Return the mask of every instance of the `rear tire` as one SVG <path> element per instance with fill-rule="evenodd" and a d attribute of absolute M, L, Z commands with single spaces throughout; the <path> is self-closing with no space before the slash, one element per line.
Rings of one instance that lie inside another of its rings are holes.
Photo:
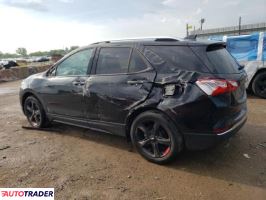
<path fill-rule="evenodd" d="M 171 120 L 168 119 L 168 117 L 161 113 L 156 111 L 147 111 L 137 116 L 133 122 L 130 130 L 131 140 L 134 146 L 139 153 L 146 159 L 154 163 L 160 164 L 164 164 L 174 160 L 179 152 L 183 149 L 183 141 L 181 135 Z"/>
<path fill-rule="evenodd" d="M 266 71 L 262 72 L 260 72 L 260 73 L 256 75 L 252 83 L 252 90 L 254 93 L 256 95 L 262 98 L 266 98 Z"/>
<path fill-rule="evenodd" d="M 33 96 L 28 96 L 24 102 L 23 109 L 24 109 L 24 113 L 26 116 L 28 121 L 32 127 L 37 128 L 42 128 L 46 127 L 49 123 L 42 105 L 41 104 L 38 99 Z"/>

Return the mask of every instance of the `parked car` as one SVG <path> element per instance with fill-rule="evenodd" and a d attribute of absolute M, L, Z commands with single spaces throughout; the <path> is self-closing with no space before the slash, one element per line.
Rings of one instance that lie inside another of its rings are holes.
<path fill-rule="evenodd" d="M 172 160 L 185 148 L 191 150 L 206 149 L 231 136 L 239 130 L 245 122 L 247 113 L 245 83 L 247 77 L 245 72 L 232 57 L 225 48 L 224 43 L 220 42 L 201 42 L 185 41 L 168 38 L 157 38 L 153 39 L 112 41 L 96 43 L 76 50 L 67 55 L 51 67 L 48 71 L 31 76 L 22 82 L 20 92 L 20 100 L 23 111 L 31 125 L 36 128 L 43 127 L 52 121 L 98 130 L 108 133 L 124 136 L 133 143 L 139 153 L 148 160 L 157 163 L 165 163 Z"/>
<path fill-rule="evenodd" d="M 13 67 L 19 66 L 15 61 L 11 60 L 6 60 L 2 62 L 2 67 L 5 69 L 9 69 Z"/>
<path fill-rule="evenodd" d="M 35 59 L 34 58 L 33 62 L 46 62 L 50 60 L 48 57 L 39 57 Z"/>

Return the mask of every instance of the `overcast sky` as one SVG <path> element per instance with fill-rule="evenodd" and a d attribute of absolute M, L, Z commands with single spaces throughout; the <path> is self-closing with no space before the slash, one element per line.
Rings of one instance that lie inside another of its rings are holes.
<path fill-rule="evenodd" d="M 14 53 L 18 47 L 25 47 L 30 52 L 40 50 L 47 50 L 59 48 L 63 48 L 75 45 L 83 46 L 97 41 L 114 39 L 144 37 L 159 36 L 166 36 L 185 37 L 185 24 L 188 23 L 199 28 L 199 19 L 203 17 L 207 20 L 202 28 L 213 28 L 227 26 L 238 25 L 238 16 L 242 16 L 243 24 L 266 22 L 266 0 L 161 0 L 0 0 L 0 51 Z"/>

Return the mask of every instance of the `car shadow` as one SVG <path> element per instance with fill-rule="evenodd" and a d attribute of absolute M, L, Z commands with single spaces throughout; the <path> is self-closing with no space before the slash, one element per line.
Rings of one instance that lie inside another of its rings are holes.
<path fill-rule="evenodd" d="M 265 134 L 261 134 L 262 138 L 257 138 L 256 141 L 249 141 L 249 137 L 253 130 L 263 132 L 265 127 L 259 127 L 248 124 L 241 130 L 235 136 L 213 148 L 202 151 L 189 151 L 185 150 L 180 154 L 175 162 L 162 166 L 158 166 L 187 172 L 203 176 L 211 177 L 223 180 L 228 181 L 231 186 L 234 183 L 239 183 L 257 187 L 266 188 L 266 166 L 258 163 L 264 163 L 261 161 L 266 159 L 265 153 L 266 149 L 264 146 L 260 148 L 255 144 L 261 141 L 266 143 L 266 139 Z M 124 137 L 117 136 L 81 128 L 56 123 L 52 126 L 58 130 L 52 133 L 67 135 L 73 137 L 77 137 L 98 143 L 103 144 L 129 152 L 133 151 L 131 143 L 128 143 Z M 250 158 L 246 158 L 243 154 L 249 154 Z"/>
<path fill-rule="evenodd" d="M 94 130 L 77 127 L 59 123 L 53 122 L 52 124 L 52 128 L 51 132 L 53 133 L 60 134 L 68 135 L 68 136 L 81 138 L 98 143 L 103 143 L 106 145 L 123 150 L 128 151 L 132 151 L 132 147 L 131 143 L 127 141 L 126 137 L 119 136 L 110 134 L 107 133 Z"/>
<path fill-rule="evenodd" d="M 203 176 L 212 177 L 230 182 L 230 186 L 234 182 L 253 186 L 257 187 L 266 188 L 266 166 L 265 162 L 266 156 L 266 135 L 264 134 L 265 126 L 261 126 L 249 124 L 246 124 L 237 134 L 228 140 L 210 149 L 199 151 L 185 151 L 180 155 L 176 161 L 168 166 L 174 169 L 196 174 Z"/>
<path fill-rule="evenodd" d="M 257 96 L 251 91 L 247 91 L 247 98 L 250 99 L 263 99 Z"/>

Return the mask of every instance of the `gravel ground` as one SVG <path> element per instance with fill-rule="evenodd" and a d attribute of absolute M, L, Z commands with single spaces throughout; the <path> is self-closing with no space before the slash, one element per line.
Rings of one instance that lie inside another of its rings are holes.
<path fill-rule="evenodd" d="M 248 120 L 245 126 L 232 138 L 227 142 L 207 151 L 193 152 L 183 152 L 175 162 L 169 165 L 163 166 L 150 163 L 145 160 L 138 154 L 130 149 L 124 138 L 114 136 L 79 128 L 58 124 L 53 125 L 52 130 L 46 131 L 27 130 L 22 128 L 22 125 L 28 125 L 21 111 L 18 98 L 18 88 L 21 81 L 0 83 L 0 187 L 54 187 L 56 199 L 137 199 L 153 199 L 157 200 L 172 199 L 230 199 L 239 200 L 247 199 L 266 200 L 266 101 L 252 96 L 248 97 Z"/>

